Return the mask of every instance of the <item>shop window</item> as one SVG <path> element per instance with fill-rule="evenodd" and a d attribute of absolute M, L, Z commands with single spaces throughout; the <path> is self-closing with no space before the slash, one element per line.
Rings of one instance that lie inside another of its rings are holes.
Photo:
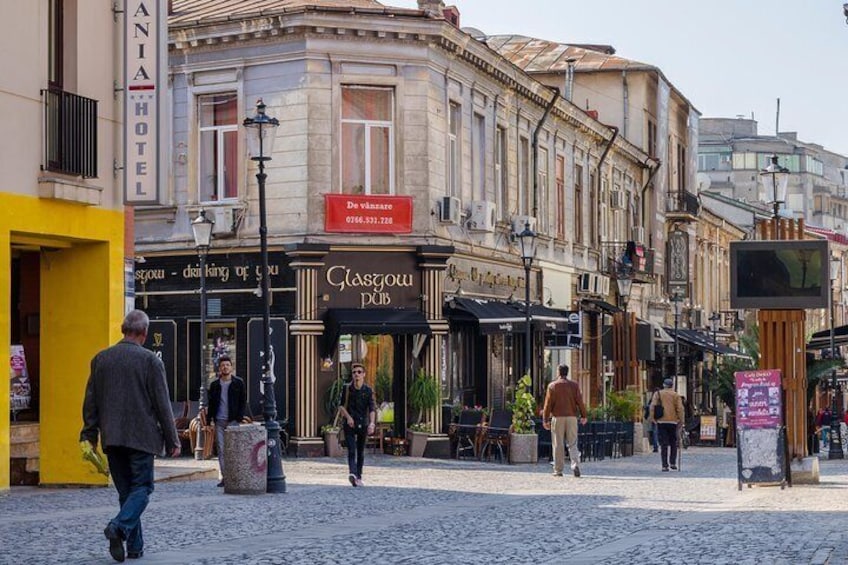
<path fill-rule="evenodd" d="M 393 194 L 394 156 L 393 118 L 394 110 L 393 90 L 389 88 L 373 88 L 353 86 L 344 86 L 342 90 L 341 133 L 341 172 L 342 194 Z"/>
<path fill-rule="evenodd" d="M 237 177 L 238 147 L 237 97 L 234 92 L 225 94 L 203 95 L 198 97 L 199 131 L 199 197 L 201 202 L 212 202 L 238 198 Z"/>

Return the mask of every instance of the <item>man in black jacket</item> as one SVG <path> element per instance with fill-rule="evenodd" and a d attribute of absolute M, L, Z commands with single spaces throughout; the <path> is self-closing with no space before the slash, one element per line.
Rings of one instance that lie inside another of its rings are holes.
<path fill-rule="evenodd" d="M 344 420 L 344 430 L 348 456 L 349 474 L 348 479 L 352 486 L 357 487 L 363 486 L 362 475 L 366 439 L 368 435 L 373 435 L 375 430 L 376 408 L 373 391 L 365 382 L 365 367 L 359 363 L 352 363 L 352 382 L 345 386 L 340 403 L 339 410 Z"/>
<path fill-rule="evenodd" d="M 88 441 L 96 448 L 99 439 L 107 456 L 114 485 L 119 495 L 120 511 L 108 524 L 104 532 L 110 544 L 110 554 L 117 561 L 124 561 L 125 557 L 137 558 L 143 555 L 141 516 L 154 489 L 154 455 L 161 453 L 164 440 L 166 453 L 174 457 L 179 455 L 180 447 L 171 407 L 163 362 L 152 352 L 143 347 L 149 327 L 149 318 L 143 311 L 134 310 L 125 316 L 121 329 L 124 338 L 115 345 L 98 353 L 91 362 L 91 370 L 86 389 L 83 407 L 83 425 L 79 441 Z"/>
<path fill-rule="evenodd" d="M 238 424 L 244 420 L 246 403 L 246 389 L 244 381 L 233 373 L 232 361 L 228 355 L 221 355 L 218 360 L 218 366 L 219 378 L 212 382 L 209 387 L 209 399 L 207 417 L 207 421 L 210 425 L 214 425 L 216 430 L 216 442 L 219 465 L 219 482 L 217 486 L 223 487 L 224 460 L 223 456 L 224 444 L 224 433 L 227 427 L 232 424 Z"/>

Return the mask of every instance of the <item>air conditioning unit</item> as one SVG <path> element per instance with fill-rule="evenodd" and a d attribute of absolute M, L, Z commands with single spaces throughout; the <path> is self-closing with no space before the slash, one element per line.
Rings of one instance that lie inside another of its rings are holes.
<path fill-rule="evenodd" d="M 631 240 L 637 243 L 646 243 L 645 234 L 645 228 L 641 226 L 634 226 L 631 230 Z"/>
<path fill-rule="evenodd" d="M 460 202 L 459 198 L 446 196 L 442 198 L 440 213 L 440 220 L 442 223 L 459 224 L 461 217 Z"/>
<path fill-rule="evenodd" d="M 233 207 L 215 207 L 214 209 L 213 217 L 214 223 L 212 229 L 212 233 L 217 235 L 230 234 L 234 232 L 234 222 Z"/>
<path fill-rule="evenodd" d="M 472 231 L 493 232 L 495 228 L 496 218 L 496 207 L 494 203 L 487 201 L 471 201 L 470 217 L 468 223 L 468 229 Z"/>
<path fill-rule="evenodd" d="M 513 231 L 515 235 L 522 233 L 528 223 L 531 231 L 536 231 L 536 217 L 524 215 L 514 216 L 512 223 Z"/>
<path fill-rule="evenodd" d="M 623 191 L 619 190 L 612 190 L 610 194 L 610 202 L 611 208 L 616 209 L 621 209 L 625 208 L 624 195 Z"/>

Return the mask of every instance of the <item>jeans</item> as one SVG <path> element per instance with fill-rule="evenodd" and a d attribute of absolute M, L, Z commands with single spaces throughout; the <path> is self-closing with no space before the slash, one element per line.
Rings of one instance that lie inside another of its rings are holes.
<path fill-rule="evenodd" d="M 222 420 L 216 419 L 215 424 L 217 453 L 219 465 L 219 481 L 224 479 L 224 443 L 225 431 L 230 424 L 238 425 L 238 422 L 229 422 L 226 420 Z"/>
<path fill-rule="evenodd" d="M 106 452 L 113 482 L 119 495 L 120 512 L 109 522 L 115 526 L 126 541 L 126 548 L 128 552 L 141 552 L 143 548 L 143 539 L 141 521 L 141 516 L 149 502 L 149 495 L 154 491 L 154 455 L 125 447 L 109 447 Z"/>
<path fill-rule="evenodd" d="M 349 473 L 360 479 L 362 478 L 362 471 L 364 463 L 364 456 L 367 433 L 367 429 L 363 427 L 351 428 L 345 424 L 344 426 L 345 440 L 347 450 Z"/>
<path fill-rule="evenodd" d="M 677 433 L 678 427 L 677 423 L 672 422 L 670 423 L 657 423 L 659 430 L 658 434 L 661 447 L 660 451 L 661 455 L 662 467 L 667 468 L 670 464 L 676 466 L 677 462 L 678 444 L 678 440 Z"/>
<path fill-rule="evenodd" d="M 659 448 L 659 439 L 658 424 L 654 422 L 650 427 L 650 436 L 651 444 L 653 451 L 657 451 Z"/>

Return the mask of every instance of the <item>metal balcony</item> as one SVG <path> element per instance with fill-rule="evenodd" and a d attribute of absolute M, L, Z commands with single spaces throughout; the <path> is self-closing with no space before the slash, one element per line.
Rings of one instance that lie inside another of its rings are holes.
<path fill-rule="evenodd" d="M 686 221 L 684 222 L 696 221 L 700 208 L 700 204 L 696 195 L 684 190 L 685 191 L 671 191 L 666 194 L 666 218 L 670 221 Z"/>
<path fill-rule="evenodd" d="M 97 178 L 97 101 L 57 89 L 42 90 L 45 110 L 45 170 L 88 178 Z"/>
<path fill-rule="evenodd" d="M 655 250 L 647 247 L 640 242 L 631 242 L 601 242 L 602 260 L 600 267 L 602 274 L 615 278 L 621 273 L 625 271 L 632 275 L 634 283 L 649 283 L 654 282 L 656 274 L 655 269 Z"/>

